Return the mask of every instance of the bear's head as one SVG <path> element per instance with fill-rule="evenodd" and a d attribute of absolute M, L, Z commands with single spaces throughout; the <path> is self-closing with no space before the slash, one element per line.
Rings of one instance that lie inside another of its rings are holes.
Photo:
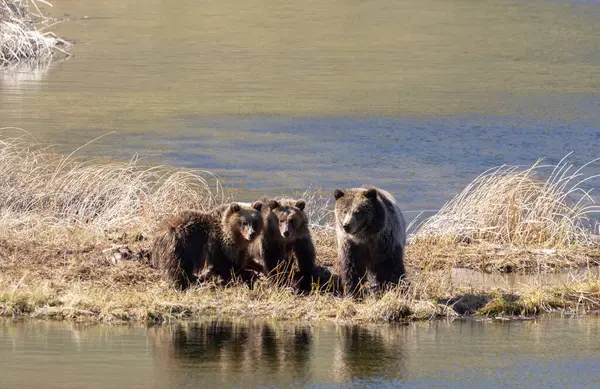
<path fill-rule="evenodd" d="M 258 237 L 263 228 L 263 221 L 261 213 L 263 205 L 262 201 L 257 201 L 251 204 L 241 203 L 234 202 L 230 204 L 225 213 L 224 218 L 224 222 L 225 226 L 234 236 L 238 236 L 247 241 L 252 241 Z"/>
<path fill-rule="evenodd" d="M 334 192 L 335 202 L 335 216 L 337 225 L 346 233 L 351 234 L 356 234 L 368 228 L 373 222 L 377 216 L 378 212 L 377 195 L 377 190 L 374 188 L 354 188 L 343 191 L 337 187 Z"/>
<path fill-rule="evenodd" d="M 284 239 L 289 240 L 293 240 L 305 232 L 308 224 L 308 218 L 304 211 L 306 205 L 305 201 L 300 199 L 301 200 L 272 200 L 268 202 L 268 208 L 270 209 L 273 220 L 277 225 L 279 232 Z"/>

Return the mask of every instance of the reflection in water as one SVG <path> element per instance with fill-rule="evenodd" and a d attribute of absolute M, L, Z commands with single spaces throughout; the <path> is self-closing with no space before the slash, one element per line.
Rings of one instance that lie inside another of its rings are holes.
<path fill-rule="evenodd" d="M 153 327 L 149 329 L 153 341 L 154 359 L 159 369 L 164 368 L 165 377 L 169 383 L 184 386 L 189 382 L 204 382 L 209 383 L 216 378 L 212 376 L 207 379 L 203 373 L 208 370 L 216 373 L 221 381 L 228 382 L 240 374 L 246 375 L 244 382 L 248 379 L 263 382 L 266 376 L 269 382 L 289 385 L 299 380 L 306 380 L 310 370 L 308 366 L 310 360 L 313 336 L 311 327 L 299 326 L 276 326 L 265 323 L 237 324 L 215 321 L 216 322 L 178 324 Z M 193 373 L 181 374 L 181 370 L 198 368 L 198 375 Z M 260 376 L 253 376 L 260 371 Z"/>
<path fill-rule="evenodd" d="M 35 119 L 39 113 L 39 109 L 32 108 L 30 99 L 32 94 L 40 93 L 43 89 L 45 84 L 44 82 L 52 71 L 60 67 L 64 59 L 59 60 L 31 61 L 20 62 L 7 67 L 0 67 L 0 116 L 4 116 L 0 122 L 0 128 L 9 126 L 18 127 L 25 126 L 27 121 Z M 14 119 L 6 122 L 7 115 L 2 115 L 2 108 L 6 109 L 10 111 L 10 117 Z M 14 135 L 2 133 L 3 136 L 9 136 Z M 31 131 L 32 129 L 23 128 L 27 131 Z"/>
<path fill-rule="evenodd" d="M 201 323 L 177 324 L 164 327 L 154 327 L 150 329 L 154 343 L 154 358 L 158 369 L 163 369 L 169 384 L 184 387 L 191 382 L 206 382 L 206 371 L 214 371 L 222 382 L 229 382 L 241 374 L 245 383 L 248 379 L 257 384 L 288 385 L 321 381 L 347 382 L 368 377 L 401 377 L 404 369 L 403 332 L 394 327 L 387 326 L 370 329 L 358 326 L 337 326 L 334 337 L 322 339 L 320 345 L 314 344 L 314 331 L 311 327 L 291 324 L 281 325 L 258 323 L 243 325 L 224 322 Z"/>
<path fill-rule="evenodd" d="M 42 89 L 43 85 L 42 81 L 46 78 L 49 72 L 50 68 L 57 65 L 49 61 L 26 61 L 6 67 L 0 67 L 0 106 L 10 107 L 11 115 L 17 118 L 27 117 L 32 114 L 31 109 L 27 104 L 31 93 L 38 92 Z M 16 120 L 11 123 L 4 122 L 0 122 L 0 127 L 12 125 L 19 126 L 20 120 Z"/>
<path fill-rule="evenodd" d="M 406 326 L 379 325 L 375 326 L 349 326 L 326 324 L 311 326 L 288 323 L 225 321 L 174 324 L 159 326 L 98 326 L 64 322 L 0 320 L 0 385 L 2 389 L 37 388 L 45 389 L 126 387 L 134 389 L 165 388 L 314 387 L 363 387 L 368 388 L 417 387 L 466 388 L 513 387 L 544 388 L 550 387 L 571 388 L 595 387 L 600 378 L 597 367 L 600 363 L 600 317 L 592 316 L 585 318 L 559 318 L 527 322 L 490 323 L 473 321 L 453 322 L 414 323 Z"/>
<path fill-rule="evenodd" d="M 341 381 L 349 381 L 371 377 L 402 378 L 404 369 L 404 346 L 403 331 L 395 327 L 386 326 L 375 328 L 367 328 L 359 326 L 343 326 L 338 328 L 337 335 L 337 344 L 335 356 L 335 366 L 336 378 Z"/>
<path fill-rule="evenodd" d="M 48 72 L 51 62 L 49 61 L 34 61 L 32 62 L 24 62 L 18 63 L 9 67 L 0 67 L 0 85 L 4 91 L 0 95 L 5 97 L 9 95 L 11 100 L 17 96 L 33 90 L 39 90 L 42 86 L 41 82 Z"/>

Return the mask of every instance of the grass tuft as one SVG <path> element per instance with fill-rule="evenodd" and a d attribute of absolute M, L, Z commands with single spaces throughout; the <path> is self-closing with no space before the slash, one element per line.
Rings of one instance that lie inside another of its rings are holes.
<path fill-rule="evenodd" d="M 0 237 L 24 245 L 34 242 L 50 245 L 84 246 L 96 244 L 111 237 L 121 238 L 129 233 L 148 237 L 162 218 L 185 209 L 207 210 L 225 201 L 227 197 L 217 177 L 209 172 L 177 169 L 164 166 L 150 167 L 141 166 L 136 157 L 128 162 L 101 163 L 90 161 L 80 161 L 74 156 L 75 152 L 68 156 L 57 155 L 49 149 L 29 140 L 25 137 L 0 140 L 0 193 Z"/>
<path fill-rule="evenodd" d="M 550 248 L 563 247 L 575 244 L 592 244 L 595 225 L 593 217 L 600 213 L 600 207 L 595 204 L 589 190 L 583 190 L 582 185 L 600 175 L 584 175 L 582 170 L 599 160 L 594 160 L 576 169 L 566 161 L 568 156 L 555 165 L 541 165 L 541 159 L 528 169 L 522 170 L 515 166 L 502 166 L 488 171 L 479 176 L 460 193 L 442 207 L 439 212 L 425 221 L 417 230 L 412 240 L 445 240 L 462 242 L 483 241 L 525 247 L 541 247 Z M 545 180 L 539 178 L 546 171 L 550 171 Z"/>
<path fill-rule="evenodd" d="M 43 31 L 58 23 L 43 15 L 40 7 L 52 7 L 50 3 L 44 0 L 0 0 L 0 66 L 7 66 L 24 61 L 47 61 L 54 57 L 56 51 L 68 54 L 71 44 L 51 33 Z"/>

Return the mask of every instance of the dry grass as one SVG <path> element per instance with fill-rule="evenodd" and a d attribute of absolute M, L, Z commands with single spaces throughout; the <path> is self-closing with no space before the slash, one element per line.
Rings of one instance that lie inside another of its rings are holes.
<path fill-rule="evenodd" d="M 41 6 L 51 7 L 51 4 L 43 0 L 0 0 L 0 66 L 5 66 L 25 61 L 46 61 L 52 59 L 57 51 L 66 54 L 72 45 L 49 32 L 43 32 L 57 23 L 42 14 Z"/>
<path fill-rule="evenodd" d="M 253 289 L 240 284 L 225 288 L 207 284 L 180 293 L 165 284 L 156 270 L 149 268 L 145 254 L 150 247 L 155 227 L 162 218 L 183 209 L 207 209 L 230 199 L 215 176 L 207 172 L 157 167 L 142 167 L 136 157 L 128 162 L 82 161 L 75 157 L 77 150 L 68 156 L 61 156 L 23 136 L 0 139 L 0 238 L 0 315 L 95 321 L 166 321 L 210 315 L 287 320 L 361 322 L 385 322 L 453 317 L 463 314 L 479 314 L 491 316 L 510 314 L 534 314 L 557 311 L 578 313 L 598 309 L 600 301 L 600 281 L 596 278 L 575 280 L 567 285 L 553 286 L 524 286 L 514 289 L 491 288 L 480 290 L 454 284 L 448 275 L 454 265 L 490 270 L 526 269 L 540 271 L 545 266 L 550 268 L 592 266 L 598 257 L 591 248 L 569 247 L 550 252 L 510 248 L 489 243 L 467 244 L 429 240 L 418 241 L 407 248 L 410 285 L 393 289 L 379 296 L 370 295 L 360 301 L 334 295 L 322 290 L 301 297 L 289 288 L 278 288 L 266 279 L 259 280 Z M 302 196 L 309 201 L 306 209 L 313 209 L 311 226 L 320 265 L 337 268 L 335 239 L 331 226 L 329 195 L 324 192 L 309 191 Z"/>
<path fill-rule="evenodd" d="M 305 210 L 310 221 L 310 227 L 320 231 L 334 231 L 334 224 L 333 197 L 332 192 L 324 189 L 325 188 L 311 187 L 305 190 L 298 198 L 304 199 L 309 206 Z"/>
<path fill-rule="evenodd" d="M 595 224 L 590 217 L 599 214 L 600 207 L 595 204 L 589 190 L 582 189 L 582 184 L 599 176 L 597 175 L 583 176 L 583 170 L 598 160 L 592 161 L 577 169 L 566 162 L 566 157 L 556 165 L 541 165 L 541 159 L 528 169 L 523 170 L 513 166 L 502 166 L 486 172 L 478 177 L 459 194 L 441 208 L 438 213 L 428 219 L 417 229 L 412 241 L 445 240 L 464 242 L 483 241 L 522 247 L 538 247 L 549 248 L 564 247 L 576 244 L 592 244 Z M 545 180 L 539 178 L 546 171 L 551 171 Z"/>
<path fill-rule="evenodd" d="M 600 249 L 599 245 L 585 246 L 571 246 L 554 249 L 544 249 L 532 247 L 511 247 L 506 245 L 483 242 L 466 244 L 443 240 L 437 241 L 428 240 L 415 242 L 407 247 L 407 260 L 409 265 L 419 269 L 431 270 L 442 269 L 448 267 L 473 269 L 485 272 L 497 272 L 508 273 L 512 272 L 533 273 L 545 273 L 563 270 L 586 268 L 600 265 Z"/>
<path fill-rule="evenodd" d="M 499 291 L 494 291 L 482 307 L 478 309 L 476 313 L 483 316 L 533 316 L 550 312 L 559 312 L 577 314 L 585 314 L 600 309 L 600 279 L 589 275 L 586 279 L 574 281 L 570 283 L 551 287 L 547 287 L 536 285 L 522 285 L 516 293 L 503 293 Z"/>
<path fill-rule="evenodd" d="M 19 243 L 24 246 L 34 244 L 50 247 L 63 246 L 96 246 L 109 238 L 129 233 L 149 235 L 161 219 L 168 215 L 189 208 L 204 210 L 222 203 L 227 197 L 216 176 L 208 172 L 177 169 L 161 166 L 148 168 L 139 165 L 137 157 L 128 162 L 106 163 L 83 162 L 74 157 L 77 150 L 68 156 L 58 155 L 32 141 L 26 136 L 0 140 L 0 193 L 0 238 Z"/>
<path fill-rule="evenodd" d="M 100 252 L 56 256 L 22 260 L 24 252 L 16 251 L 4 258 L 0 273 L 0 316 L 27 317 L 108 322 L 136 321 L 159 322 L 206 317 L 228 317 L 319 322 L 328 321 L 355 323 L 378 323 L 458 317 L 462 315 L 477 315 L 487 317 L 528 316 L 555 312 L 581 314 L 600 309 L 600 279 L 591 276 L 560 285 L 520 285 L 509 290 L 499 287 L 477 290 L 466 286 L 454 285 L 445 272 L 424 272 L 412 277 L 410 286 L 395 288 L 378 296 L 369 296 L 359 301 L 318 290 L 302 297 L 289 288 L 277 287 L 267 280 L 259 280 L 251 290 L 243 283 L 224 288 L 207 283 L 180 293 L 164 283 L 157 272 L 140 261 L 122 261 L 113 266 L 102 260 Z"/>

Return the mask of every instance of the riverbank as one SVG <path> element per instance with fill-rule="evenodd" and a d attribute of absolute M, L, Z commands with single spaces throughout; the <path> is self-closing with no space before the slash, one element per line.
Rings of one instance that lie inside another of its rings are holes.
<path fill-rule="evenodd" d="M 158 222 L 168 215 L 184 209 L 208 209 L 232 199 L 216 177 L 208 172 L 176 169 L 167 166 L 143 167 L 135 160 L 128 162 L 85 161 L 56 153 L 23 137 L 0 140 L 0 200 L 0 316 L 107 322 L 135 321 L 158 322 L 214 316 L 290 320 L 374 323 L 459 317 L 465 315 L 513 317 L 550 313 L 583 314 L 600 309 L 600 280 L 597 275 L 600 253 L 593 227 L 589 227 L 588 211 L 596 209 L 583 198 L 571 203 L 549 180 L 525 180 L 521 170 L 511 170 L 520 177 L 512 188 L 502 179 L 503 192 L 496 186 L 487 186 L 494 194 L 494 220 L 488 218 L 491 207 L 476 203 L 486 211 L 478 221 L 471 210 L 467 219 L 447 206 L 415 230 L 406 252 L 409 285 L 358 301 L 345 297 L 337 297 L 325 290 L 316 290 L 302 297 L 289 289 L 276 287 L 263 278 L 251 289 L 244 285 L 221 287 L 207 284 L 180 293 L 167 285 L 156 270 L 148 267 L 148 255 Z M 474 286 L 452 280 L 452 268 L 468 268 L 482 271 L 536 273 L 589 269 L 561 284 L 499 285 Z M 311 218 L 318 263 L 337 272 L 336 247 L 331 221 L 331 195 L 311 192 L 304 195 Z M 459 210 L 474 209 L 472 200 L 462 192 Z M 433 228 L 441 219 L 445 220 L 445 228 Z M 460 221 L 469 219 L 469 228 L 460 227 Z M 500 192 L 509 201 L 502 207 Z M 517 206 L 522 212 L 505 212 Z M 525 181 L 530 192 L 523 191 Z"/>
<path fill-rule="evenodd" d="M 279 320 L 326 321 L 361 323 L 375 323 L 443 318 L 455 318 L 465 315 L 497 317 L 531 316 L 548 313 L 583 314 L 600 309 L 600 278 L 593 271 L 558 285 L 487 285 L 481 287 L 458 283 L 450 276 L 452 260 L 447 261 L 443 271 L 424 270 L 414 267 L 419 252 L 435 246 L 424 247 L 410 246 L 407 256 L 410 286 L 389 291 L 378 297 L 368 297 L 362 301 L 333 296 L 330 292 L 317 290 L 303 297 L 288 288 L 277 288 L 267 280 L 261 280 L 251 289 L 242 284 L 224 288 L 213 285 L 202 285 L 183 292 L 178 292 L 167 285 L 156 271 L 147 265 L 144 257 L 149 241 L 129 242 L 114 250 L 98 247 L 86 252 L 53 249 L 39 250 L 33 247 L 20 247 L 3 240 L 0 245 L 0 315 L 5 316 L 107 322 L 133 321 L 158 322 L 214 316 L 223 317 L 266 318 Z M 445 253 L 435 258 L 440 264 L 446 259 L 460 256 L 464 248 L 437 248 Z M 331 246 L 317 245 L 319 252 L 331 250 Z M 120 259 L 126 251 L 130 258 Z"/>

